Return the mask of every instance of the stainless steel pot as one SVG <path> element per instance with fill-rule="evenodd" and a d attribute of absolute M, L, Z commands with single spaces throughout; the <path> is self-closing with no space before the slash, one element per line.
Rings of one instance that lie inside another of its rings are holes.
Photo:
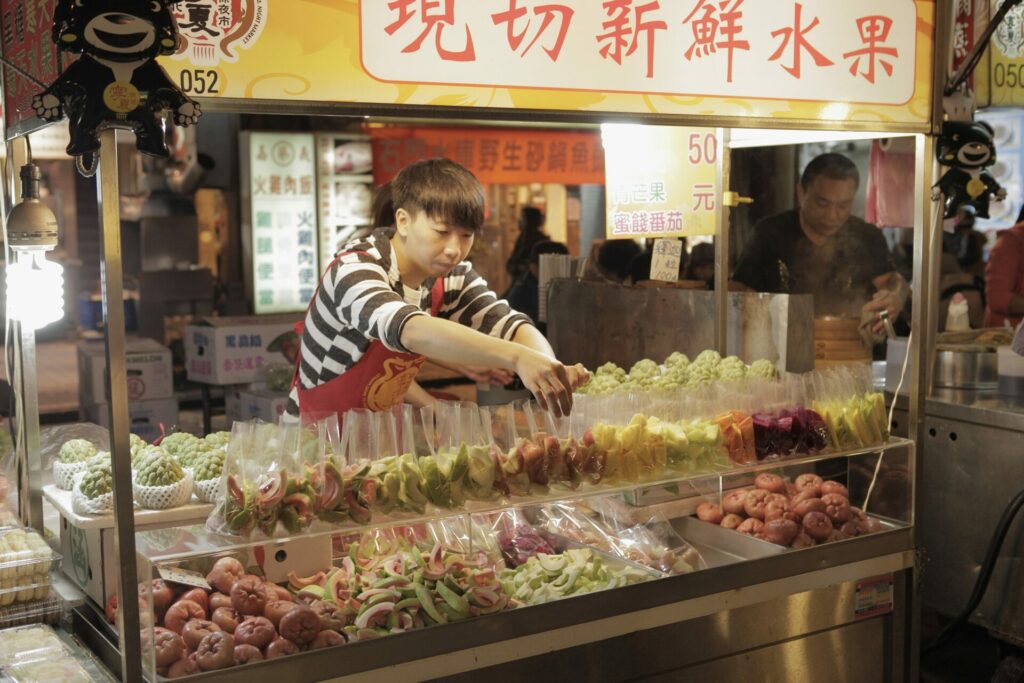
<path fill-rule="evenodd" d="M 938 387 L 972 389 L 982 389 L 993 388 L 998 385 L 998 358 L 996 352 L 985 347 L 963 346 L 954 349 L 947 346 L 937 347 L 934 371 L 934 386 Z"/>

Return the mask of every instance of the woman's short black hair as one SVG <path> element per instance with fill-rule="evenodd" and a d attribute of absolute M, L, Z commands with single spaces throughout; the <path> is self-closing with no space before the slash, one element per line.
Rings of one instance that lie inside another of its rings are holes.
<path fill-rule="evenodd" d="M 391 197 L 394 210 L 403 209 L 412 216 L 421 211 L 434 220 L 452 227 L 457 227 L 477 232 L 483 226 L 485 211 L 485 193 L 478 179 L 467 169 L 453 161 L 442 157 L 414 162 L 402 169 L 390 184 Z"/>
<path fill-rule="evenodd" d="M 818 156 L 811 160 L 803 171 L 800 181 L 802 187 L 806 190 L 816 177 L 822 176 L 832 180 L 852 180 L 859 187 L 860 175 L 855 164 L 845 156 L 835 153 L 826 153 Z"/>

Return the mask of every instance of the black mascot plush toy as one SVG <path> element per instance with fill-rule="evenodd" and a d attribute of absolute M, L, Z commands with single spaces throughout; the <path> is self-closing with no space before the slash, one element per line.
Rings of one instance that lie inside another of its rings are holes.
<path fill-rule="evenodd" d="M 944 208 L 944 218 L 954 218 L 960 206 L 966 204 L 975 207 L 977 218 L 989 218 L 990 196 L 994 196 L 998 202 L 1006 197 L 1006 192 L 992 176 L 984 170 L 996 162 L 996 150 L 993 138 L 994 132 L 990 125 L 982 121 L 969 122 L 945 122 L 936 149 L 936 158 L 942 165 L 950 167 L 933 188 L 934 198 L 938 199 L 939 192 L 945 197 Z"/>
<path fill-rule="evenodd" d="M 166 0 L 58 0 L 54 15 L 53 39 L 62 51 L 82 54 L 47 89 L 33 98 L 33 107 L 37 115 L 48 121 L 59 120 L 65 112 L 69 119 L 70 141 L 66 151 L 70 156 L 90 158 L 100 149 L 99 130 L 109 126 L 133 129 L 136 135 L 138 149 L 145 154 L 166 158 L 169 154 L 159 113 L 170 108 L 176 124 L 183 126 L 195 124 L 201 115 L 200 107 L 176 86 L 155 58 L 173 53 L 178 41 L 177 27 Z"/>

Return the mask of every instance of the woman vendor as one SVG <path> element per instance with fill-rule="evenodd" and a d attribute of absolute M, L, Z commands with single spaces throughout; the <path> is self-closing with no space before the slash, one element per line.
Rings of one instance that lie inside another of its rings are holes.
<path fill-rule="evenodd" d="M 395 231 L 381 230 L 345 246 L 325 271 L 307 311 L 288 408 L 288 414 L 335 412 L 339 415 L 351 409 L 386 410 L 409 398 L 421 402 L 423 391 L 413 383 L 419 368 L 427 357 L 445 362 L 515 371 L 543 407 L 561 415 L 570 413 L 573 390 L 589 379 L 583 366 L 565 366 L 554 357 L 552 348 L 527 317 L 515 311 L 493 293 L 465 259 L 484 220 L 485 194 L 474 174 L 446 158 L 413 163 L 402 170 L 390 184 L 395 216 Z"/>

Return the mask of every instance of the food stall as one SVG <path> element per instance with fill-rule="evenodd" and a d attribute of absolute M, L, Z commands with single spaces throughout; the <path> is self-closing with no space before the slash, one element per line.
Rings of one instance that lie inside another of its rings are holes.
<path fill-rule="evenodd" d="M 429 482 L 428 466 L 442 472 L 423 504 L 382 508 L 380 500 L 346 499 L 345 516 L 296 525 L 280 498 L 259 501 L 276 511 L 258 533 L 252 527 L 251 497 L 265 475 L 315 489 L 320 512 L 341 512 L 326 505 L 329 436 L 321 428 L 319 459 L 261 466 L 248 480 L 231 482 L 246 466 L 232 463 L 272 441 L 239 424 L 231 435 L 221 468 L 220 519 L 238 522 L 137 532 L 132 487 L 167 488 L 186 480 L 180 466 L 144 461 L 134 477 L 128 436 L 123 314 L 107 305 L 107 366 L 110 377 L 110 490 L 121 608 L 109 624 L 102 606 L 88 602 L 74 612 L 74 633 L 127 682 L 178 672 L 210 680 L 473 680 L 482 675 L 544 678 L 677 676 L 815 678 L 832 671 L 871 681 L 917 678 L 916 495 L 921 473 L 915 451 L 923 426 L 922 361 L 910 369 L 909 439 L 891 437 L 879 395 L 854 380 L 841 388 L 769 379 L 762 403 L 741 408 L 736 391 L 714 387 L 718 417 L 685 392 L 610 408 L 600 397 L 578 398 L 580 423 L 547 425 L 527 407 L 514 415 L 534 415 L 525 439 L 458 440 L 408 465 Z M 730 128 L 915 135 L 915 282 L 930 282 L 936 256 L 930 202 L 932 138 L 942 114 L 936 93 L 946 41 L 944 4 L 923 0 L 775 4 L 611 9 L 585 2 L 540 6 L 530 2 L 493 16 L 482 4 L 464 4 L 441 15 L 406 3 L 297 3 L 301 11 L 278 14 L 263 0 L 247 0 L 191 16 L 191 3 L 175 11 L 182 36 L 178 53 L 161 60 L 174 79 L 209 111 L 358 115 L 385 122 L 402 117 L 590 125 L 607 122 L 700 127 L 710 144 L 694 151 L 715 181 L 682 179 L 716 234 L 717 274 L 712 340 L 722 356 L 731 348 L 727 269 L 728 165 Z M 256 617 L 272 602 L 313 594 L 322 603 L 328 589 L 346 591 L 349 629 L 318 641 L 307 612 L 280 614 L 270 628 L 245 627 L 248 654 L 230 656 L 223 626 L 178 636 L 187 622 L 205 619 L 219 593 L 225 608 Z M 657 511 L 681 540 L 678 562 L 651 567 L 586 533 L 574 534 L 554 511 L 571 506 L 634 527 Z M 808 512 L 822 523 L 805 547 L 789 549 L 793 536 L 770 543 L 709 522 L 731 505 L 737 526 L 764 518 L 769 493 L 795 507 L 799 481 L 847 503 Z M 105 300 L 121 301 L 116 136 L 104 131 L 97 183 L 102 200 Z M 492 483 L 463 501 L 452 499 L 455 466 L 482 447 Z M 913 358 L 927 358 L 933 309 L 926 286 L 914 290 Z M 576 463 L 555 477 L 524 471 L 522 447 L 545 453 L 548 463 Z M 381 461 L 347 462 L 337 486 L 367 481 L 374 467 L 403 451 L 391 450 Z M 521 513 L 497 554 L 475 530 Z M 35 467 L 22 494 L 37 501 L 39 464 L 30 431 L 21 456 Z M 171 606 L 168 582 L 208 604 Z M 650 360 L 650 378 L 672 378 L 673 357 Z M 463 546 L 417 535 L 442 524 Z M 711 460 L 694 467 L 706 431 L 714 432 Z M 521 488 L 494 484 L 497 469 L 526 479 Z M 622 452 L 636 450 L 654 463 L 631 471 Z M 40 122 L 30 118 L 7 127 L 12 141 Z M 408 487 L 411 474 L 401 468 L 378 477 Z M 712 351 L 693 358 L 699 368 L 723 362 Z M 850 537 L 833 536 L 833 523 L 854 524 Z M 602 464 L 623 456 L 615 476 Z M 190 665 L 182 646 L 203 655 Z M 545 551 L 518 556 L 525 544 Z M 629 222 L 617 236 L 638 235 Z M 265 580 L 244 576 L 256 566 Z"/>

